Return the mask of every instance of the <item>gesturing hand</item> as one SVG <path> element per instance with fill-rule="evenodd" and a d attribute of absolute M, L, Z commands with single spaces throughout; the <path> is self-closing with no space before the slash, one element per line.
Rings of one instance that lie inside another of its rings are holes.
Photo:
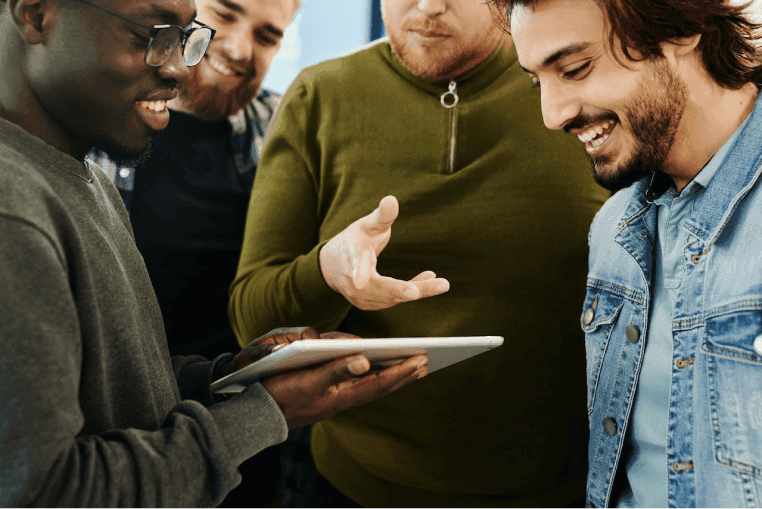
<path fill-rule="evenodd" d="M 378 256 L 390 240 L 391 234 L 391 227 L 399 212 L 399 204 L 394 196 L 386 196 L 372 213 L 355 221 L 323 246 L 319 254 L 319 258 L 322 274 L 329 287 L 341 294 L 354 306 L 363 310 L 378 310 L 388 308 L 402 302 L 412 301 L 446 292 L 450 289 L 447 279 L 439 278 L 431 271 L 425 271 L 408 281 L 404 281 L 379 275 L 376 269 Z"/>

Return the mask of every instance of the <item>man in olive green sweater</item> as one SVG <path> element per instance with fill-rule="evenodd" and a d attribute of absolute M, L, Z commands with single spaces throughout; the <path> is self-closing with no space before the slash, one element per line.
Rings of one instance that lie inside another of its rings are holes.
<path fill-rule="evenodd" d="M 230 317 L 240 342 L 284 322 L 345 331 L 367 337 L 504 335 L 504 346 L 437 372 L 383 400 L 341 414 L 313 427 L 312 454 L 319 473 L 350 501 L 367 506 L 566 506 L 583 497 L 586 473 L 586 436 L 584 340 L 577 321 L 586 269 L 588 226 L 607 195 L 594 184 L 585 152 L 573 139 L 545 130 L 540 115 L 540 94 L 521 71 L 509 37 L 492 27 L 488 5 L 470 0 L 448 1 L 387 0 L 382 4 L 389 40 L 304 70 L 288 91 L 274 120 L 253 189 L 241 261 L 231 292 Z M 304 501 L 308 506 L 339 500 L 331 497 Z"/>

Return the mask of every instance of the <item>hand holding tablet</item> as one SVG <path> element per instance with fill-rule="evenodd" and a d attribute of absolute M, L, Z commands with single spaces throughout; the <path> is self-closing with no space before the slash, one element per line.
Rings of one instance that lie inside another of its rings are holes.
<path fill-rule="evenodd" d="M 289 429 L 311 424 L 353 407 L 374 401 L 426 375 L 428 358 L 424 355 L 415 355 L 396 365 L 365 377 L 371 367 L 368 359 L 361 355 L 345 352 L 329 361 L 315 365 L 273 374 L 260 382 L 280 408 Z M 306 341 L 329 341 L 336 338 L 358 340 L 356 336 L 339 332 L 320 334 L 312 327 L 277 329 L 253 341 L 237 354 L 231 362 L 221 366 L 221 375 L 227 379 L 235 379 L 250 366 L 268 358 L 275 349 L 284 350 L 289 346 Z M 247 387 L 241 385 L 234 390 L 219 391 L 233 396 Z M 249 385 L 254 382 L 244 381 Z"/>
<path fill-rule="evenodd" d="M 371 365 L 380 368 L 402 362 L 412 356 L 425 354 L 429 357 L 427 368 L 429 373 L 502 345 L 504 338 L 495 336 L 477 337 L 407 338 L 357 339 L 307 339 L 276 345 L 270 354 L 251 364 L 214 382 L 211 387 L 213 392 L 224 393 L 234 393 L 242 391 L 245 387 L 257 381 L 279 374 L 297 370 L 356 354 L 361 354 L 370 361 Z"/>

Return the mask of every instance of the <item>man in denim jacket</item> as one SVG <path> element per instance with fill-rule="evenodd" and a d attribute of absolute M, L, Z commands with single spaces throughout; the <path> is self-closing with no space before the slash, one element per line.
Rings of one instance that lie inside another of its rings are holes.
<path fill-rule="evenodd" d="M 585 143 L 598 182 L 609 190 L 623 190 L 608 201 L 592 223 L 587 294 L 580 321 L 586 333 L 588 393 L 587 400 L 590 426 L 589 469 L 586 497 L 589 506 L 759 506 L 762 502 L 762 184 L 762 101 L 758 100 L 762 71 L 755 48 L 758 27 L 746 19 L 744 9 L 720 0 L 619 0 L 508 0 L 497 2 L 510 26 L 521 65 L 542 89 L 542 111 L 546 127 L 568 131 Z"/>

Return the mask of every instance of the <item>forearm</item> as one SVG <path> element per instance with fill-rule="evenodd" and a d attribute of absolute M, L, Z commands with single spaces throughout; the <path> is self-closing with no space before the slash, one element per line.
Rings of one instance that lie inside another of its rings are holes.
<path fill-rule="evenodd" d="M 212 409 L 207 409 L 198 403 L 189 401 L 181 402 L 168 417 L 163 428 L 152 432 L 134 429 L 113 430 L 99 435 L 82 435 L 63 440 L 48 440 L 44 431 L 40 441 L 37 437 L 24 443 L 4 444 L 0 459 L 4 472 L 25 472 L 29 476 L 9 480 L 13 485 L 2 487 L 0 501 L 3 506 L 22 505 L 76 507 L 90 506 L 113 507 L 213 506 L 219 504 L 228 492 L 241 481 L 236 467 L 245 459 L 272 445 L 282 442 L 287 434 L 285 423 L 277 405 L 259 384 L 245 393 Z"/>
<path fill-rule="evenodd" d="M 312 326 L 319 330 L 334 329 L 350 309 L 349 303 L 325 284 L 319 267 L 318 253 L 324 239 L 321 238 L 322 205 L 318 197 L 319 189 L 333 184 L 321 181 L 319 149 L 313 133 L 313 118 L 308 116 L 311 102 L 305 85 L 297 83 L 287 93 L 276 115 L 258 168 L 250 202 L 238 272 L 230 290 L 229 318 L 241 346 L 275 328 L 293 326 Z"/>
<path fill-rule="evenodd" d="M 270 330 L 284 326 L 311 326 L 320 331 L 334 330 L 341 322 L 351 306 L 342 296 L 329 288 L 321 275 L 317 257 L 321 244 L 305 255 L 298 256 L 290 262 L 276 265 L 263 265 L 257 264 L 248 270 L 239 270 L 236 280 L 231 288 L 230 311 L 231 323 L 242 346 Z M 242 257 L 241 266 L 245 263 Z"/>

